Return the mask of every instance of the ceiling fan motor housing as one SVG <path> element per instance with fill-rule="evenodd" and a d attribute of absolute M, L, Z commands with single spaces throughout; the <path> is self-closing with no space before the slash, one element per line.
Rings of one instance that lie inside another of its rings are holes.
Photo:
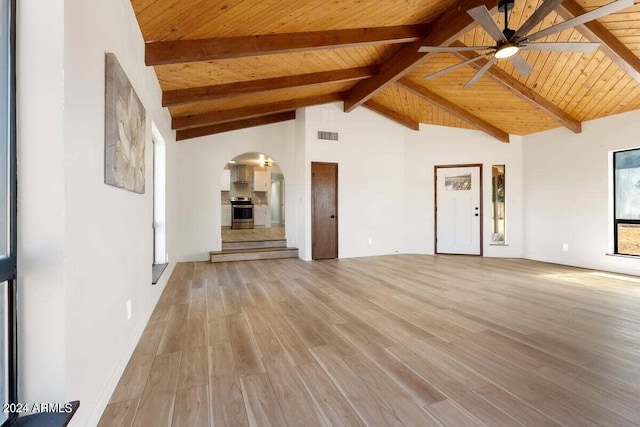
<path fill-rule="evenodd" d="M 505 28 L 502 32 L 507 40 L 511 41 L 513 36 L 515 35 L 516 31 L 508 28 Z"/>
<path fill-rule="evenodd" d="M 513 9 L 515 1 L 516 0 L 500 0 L 498 7 L 499 12 L 504 13 L 509 11 Z"/>
<path fill-rule="evenodd" d="M 507 41 L 512 41 L 512 38 L 516 32 L 508 27 L 508 12 L 513 9 L 515 0 L 500 0 L 498 7 L 499 12 L 503 13 L 505 18 L 504 28 L 502 32 L 505 37 Z"/>

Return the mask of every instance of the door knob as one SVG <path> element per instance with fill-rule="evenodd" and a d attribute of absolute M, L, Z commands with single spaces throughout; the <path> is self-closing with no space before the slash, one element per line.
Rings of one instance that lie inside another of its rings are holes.
<path fill-rule="evenodd" d="M 335 215 L 331 215 L 330 218 L 333 218 L 331 219 L 335 218 Z"/>
<path fill-rule="evenodd" d="M 475 213 L 475 216 L 477 217 L 480 215 L 477 213 Z"/>

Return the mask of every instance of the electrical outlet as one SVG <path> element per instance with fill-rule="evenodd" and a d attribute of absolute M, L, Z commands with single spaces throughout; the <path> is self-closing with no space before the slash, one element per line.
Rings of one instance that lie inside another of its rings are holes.
<path fill-rule="evenodd" d="M 372 238 L 369 238 L 368 241 L 368 245 L 372 246 L 371 245 L 373 244 L 373 242 Z"/>
<path fill-rule="evenodd" d="M 567 243 L 563 243 L 562 248 L 563 251 L 568 251 L 569 249 L 569 245 Z"/>
<path fill-rule="evenodd" d="M 127 316 L 127 320 L 130 320 L 132 316 L 132 309 L 131 300 L 127 300 L 126 304 Z"/>

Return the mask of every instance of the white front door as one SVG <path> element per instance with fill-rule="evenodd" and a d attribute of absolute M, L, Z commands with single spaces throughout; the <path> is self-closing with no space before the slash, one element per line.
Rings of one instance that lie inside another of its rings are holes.
<path fill-rule="evenodd" d="M 481 255 L 481 249 L 481 164 L 472 166 L 450 167 L 436 166 L 436 253 L 451 254 L 462 254 Z"/>

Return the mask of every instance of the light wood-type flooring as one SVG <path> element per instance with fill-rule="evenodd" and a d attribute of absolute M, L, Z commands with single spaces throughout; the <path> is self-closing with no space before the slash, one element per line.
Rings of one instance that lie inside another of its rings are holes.
<path fill-rule="evenodd" d="M 265 240 L 277 240 L 285 238 L 285 230 L 284 226 L 280 225 L 269 228 L 239 229 L 231 229 L 227 227 L 222 228 L 221 234 L 223 242 L 256 241 Z"/>
<path fill-rule="evenodd" d="M 391 256 L 311 262 L 292 259 L 211 264 L 191 263 L 178 264 L 104 413 L 99 426 L 365 426 L 517 426 L 640 426 L 640 278 L 527 261 L 455 256 L 395 255 Z"/>

